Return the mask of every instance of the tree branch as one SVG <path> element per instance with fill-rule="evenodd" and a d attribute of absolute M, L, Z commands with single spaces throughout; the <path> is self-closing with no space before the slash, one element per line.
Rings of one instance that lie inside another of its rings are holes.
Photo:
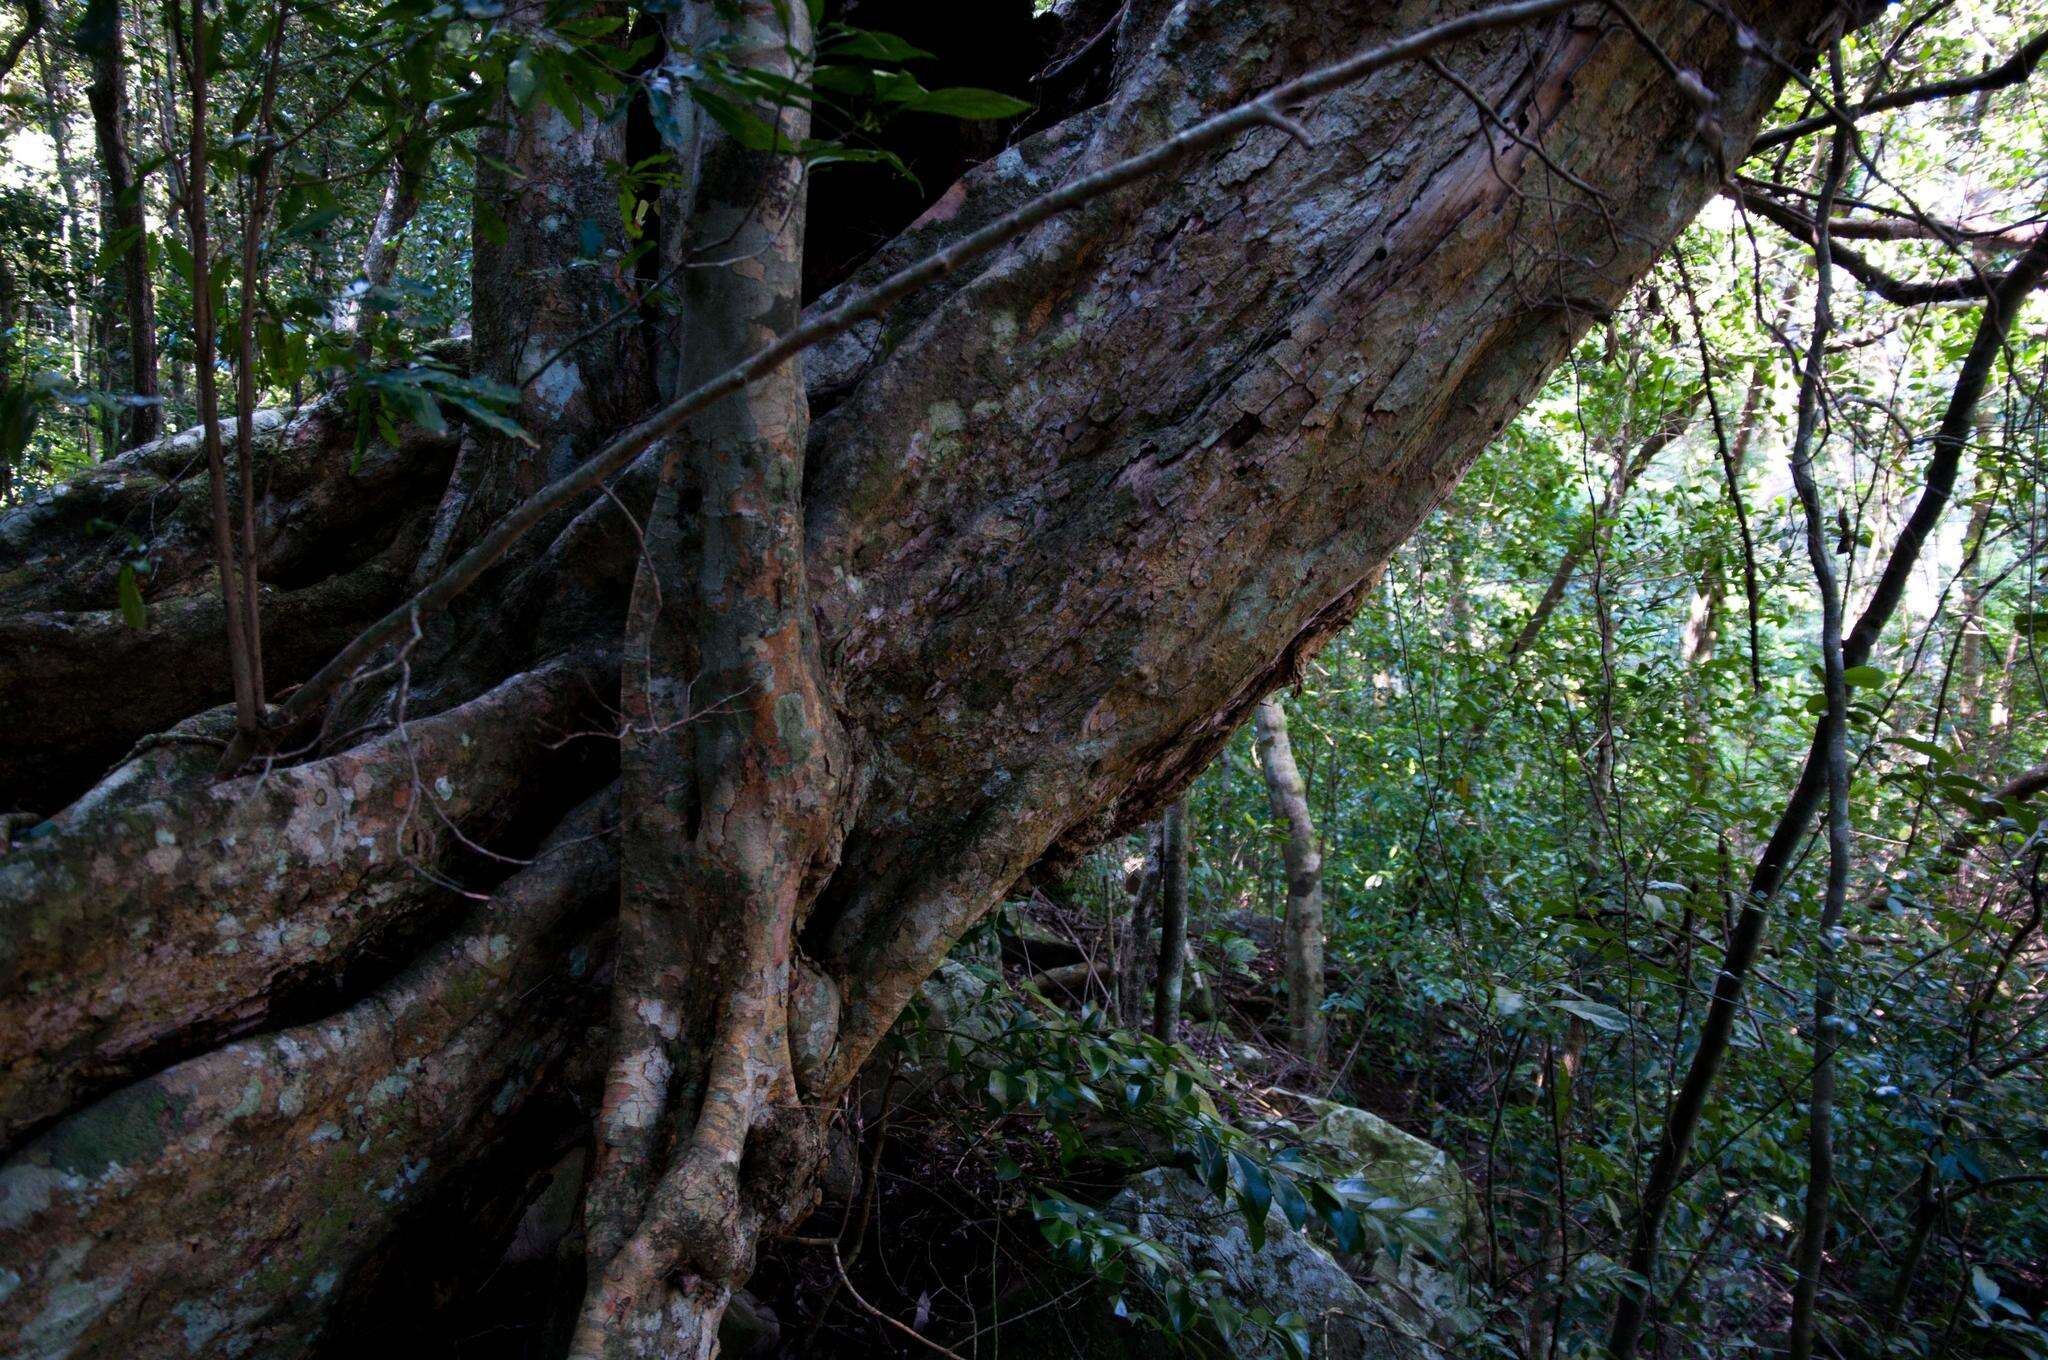
<path fill-rule="evenodd" d="M 1870 114 L 1927 102 L 2005 88 L 2026 81 L 2048 51 L 2048 31 L 2034 37 L 2001 63 L 1975 76 L 1939 81 L 1895 91 L 1842 110 L 1816 115 L 1760 134 L 1751 147 L 1751 154 L 1762 152 L 1839 123 L 1851 123 Z"/>
<path fill-rule="evenodd" d="M 46 15 L 43 0 L 23 0 L 23 26 L 15 36 L 9 41 L 4 53 L 0 53 L 0 88 L 4 88 L 5 82 L 11 75 L 23 52 L 43 27 Z"/>
<path fill-rule="evenodd" d="M 1944 280 L 1924 281 L 1903 280 L 1878 266 L 1860 252 L 1836 243 L 1830 253 L 1831 260 L 1872 292 L 1889 301 L 1907 306 L 1949 302 L 1973 302 L 2001 290 L 2014 271 L 2001 275 L 1973 274 Z M 1815 220 L 1744 184 L 1726 191 L 1744 206 L 1773 223 L 1804 244 L 1814 246 L 1818 237 Z M 2044 236 L 2037 231 L 2028 243 L 2029 248 L 2037 246 Z M 1936 235 L 1936 228 L 1929 227 L 1930 236 Z"/>

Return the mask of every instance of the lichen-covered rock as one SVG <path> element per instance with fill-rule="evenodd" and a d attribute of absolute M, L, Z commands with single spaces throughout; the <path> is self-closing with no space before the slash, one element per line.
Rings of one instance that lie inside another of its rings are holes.
<path fill-rule="evenodd" d="M 1134 1179 L 1112 1202 L 1112 1212 L 1186 1261 L 1191 1272 L 1215 1271 L 1219 1278 L 1196 1289 L 1218 1289 L 1243 1313 L 1262 1308 L 1276 1316 L 1296 1313 L 1306 1320 L 1316 1360 L 1442 1360 L 1450 1354 L 1443 1342 L 1458 1329 L 1450 1316 L 1437 1317 L 1425 1300 L 1400 1296 L 1399 1286 L 1372 1275 L 1363 1283 L 1306 1232 L 1291 1230 L 1277 1209 L 1269 1214 L 1264 1245 L 1254 1250 L 1243 1218 L 1182 1170 L 1157 1167 Z M 1256 1326 L 1245 1326 L 1230 1340 L 1230 1353 L 1248 1360 L 1278 1360 L 1286 1353 L 1279 1338 Z"/>
<path fill-rule="evenodd" d="M 1411 1207 L 1433 1211 L 1436 1242 L 1440 1254 L 1453 1257 L 1481 1231 L 1482 1219 L 1474 1192 L 1455 1162 L 1439 1148 L 1400 1129 L 1369 1111 L 1314 1097 L 1298 1097 L 1316 1117 L 1303 1131 L 1303 1140 L 1328 1157 L 1349 1166 L 1380 1193 Z"/>
<path fill-rule="evenodd" d="M 893 1099 L 915 1103 L 974 1095 L 1000 1060 L 992 1044 L 1009 1026 L 1015 1005 L 1011 995 L 995 984 L 993 964 L 948 957 L 920 987 L 915 1004 L 898 1029 L 905 1046 L 897 1070 Z M 875 1082 L 869 1089 L 870 1115 L 880 1114 L 881 1085 Z"/>
<path fill-rule="evenodd" d="M 965 1068 L 978 1076 L 997 1063 L 997 1056 L 990 1046 L 1009 1028 L 1015 1004 L 1011 996 L 993 980 L 991 968 L 986 964 L 949 959 L 920 987 L 919 998 L 924 1008 L 921 1022 L 912 1026 L 910 1036 L 916 1057 L 911 1068 L 941 1074 L 951 1065 L 949 1053 L 958 1053 Z"/>

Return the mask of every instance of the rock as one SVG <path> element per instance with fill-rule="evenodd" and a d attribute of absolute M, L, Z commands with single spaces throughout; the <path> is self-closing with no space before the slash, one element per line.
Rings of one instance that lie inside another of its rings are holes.
<path fill-rule="evenodd" d="M 1110 1212 L 1185 1260 L 1191 1272 L 1216 1271 L 1221 1280 L 1196 1287 L 1217 1289 L 1242 1312 L 1263 1308 L 1277 1316 L 1295 1312 L 1307 1320 L 1316 1360 L 1444 1360 L 1448 1353 L 1435 1337 L 1455 1330 L 1446 1318 L 1442 1327 L 1431 1327 L 1430 1309 L 1410 1300 L 1389 1298 L 1395 1287 L 1377 1279 L 1362 1284 L 1330 1253 L 1303 1232 L 1293 1231 L 1277 1209 L 1269 1214 L 1264 1245 L 1254 1251 L 1241 1213 L 1215 1198 L 1191 1176 L 1175 1168 L 1155 1168 L 1134 1179 L 1113 1201 Z M 1246 1360 L 1279 1360 L 1287 1354 L 1280 1339 L 1248 1324 L 1230 1342 L 1230 1353 Z"/>
<path fill-rule="evenodd" d="M 772 1353 L 781 1343 L 781 1328 L 776 1313 L 744 1290 L 739 1290 L 732 1295 L 719 1329 L 719 1355 L 739 1360 L 743 1357 L 759 1357 Z"/>
<path fill-rule="evenodd" d="M 842 1206 L 852 1206 L 859 1195 L 863 1180 L 859 1146 L 843 1126 L 835 1123 L 827 1129 L 825 1162 L 820 1174 L 820 1189 L 826 1202 Z"/>
<path fill-rule="evenodd" d="M 1003 957 L 1030 972 L 1037 972 L 1085 960 L 1084 953 L 1072 938 L 1040 921 L 1034 916 L 1028 903 L 1010 903 L 1003 910 L 1000 943 Z"/>
<path fill-rule="evenodd" d="M 988 967 L 948 958 L 920 988 L 920 997 L 927 1009 L 924 1044 L 943 1055 L 947 1039 L 956 1040 L 965 1051 L 981 1045 L 1003 1033 L 1009 1023 L 1011 1006 L 987 977 Z"/>
<path fill-rule="evenodd" d="M 1218 1063 L 1249 1078 L 1254 1074 L 1270 1068 L 1273 1064 L 1273 1057 L 1267 1050 L 1240 1037 L 1227 1023 L 1219 1021 L 1202 1029 L 1203 1036 L 1215 1044 L 1215 1058 L 1211 1065 Z"/>
<path fill-rule="evenodd" d="M 942 1095 L 948 1100 L 973 1096 L 998 1062 L 989 1042 L 1004 1033 L 1013 1016 L 1014 1002 L 990 981 L 994 969 L 991 964 L 948 958 L 922 985 L 918 996 L 923 1008 L 922 1022 L 899 1021 L 899 1031 L 907 1041 L 907 1049 L 898 1071 L 894 1099 L 920 1105 Z M 864 1113 L 870 1119 L 880 1117 L 881 1082 L 868 1083 Z M 959 1049 L 963 1068 L 957 1074 L 950 1069 L 949 1046 Z"/>
<path fill-rule="evenodd" d="M 1463 1247 L 1477 1241 L 1484 1225 L 1475 1193 L 1459 1168 L 1443 1151 L 1365 1110 L 1313 1097 L 1293 1095 L 1313 1112 L 1317 1119 L 1302 1132 L 1301 1139 L 1368 1182 L 1376 1191 L 1410 1206 L 1430 1208 L 1437 1214 L 1433 1245 L 1447 1258 L 1455 1258 Z"/>

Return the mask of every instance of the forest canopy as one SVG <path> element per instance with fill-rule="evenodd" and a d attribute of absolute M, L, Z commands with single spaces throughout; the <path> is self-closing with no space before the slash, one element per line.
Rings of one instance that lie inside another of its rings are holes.
<path fill-rule="evenodd" d="M 2048 1357 L 2048 602 L 2047 5 L 2030 0 L 1414 0 L 1286 6 L 1218 0 L 344 0 L 15 0 L 0 31 L 0 1355 L 356 1355 L 375 1345 L 484 1356 L 922 1355 L 1354 1357 Z"/>

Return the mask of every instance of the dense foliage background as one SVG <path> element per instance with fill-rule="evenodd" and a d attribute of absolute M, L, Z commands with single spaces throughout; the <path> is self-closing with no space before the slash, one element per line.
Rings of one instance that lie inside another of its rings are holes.
<path fill-rule="evenodd" d="M 1357 624 L 1308 668 L 1288 705 L 1323 847 L 1339 1073 L 1480 1168 L 1497 1238 L 1483 1274 L 1518 1302 L 1549 1309 L 1571 1354 L 1600 1332 L 1642 1167 L 1696 1031 L 1746 875 L 1805 759 L 1821 696 L 1817 604 L 1787 463 L 1801 339 L 1811 328 L 1811 255 L 1723 201 L 1495 446 L 1391 568 Z M 1875 657 L 1851 676 L 1852 909 L 1837 929 L 1842 970 L 1837 1149 L 1842 1214 L 1824 1306 L 1845 1351 L 1880 1336 L 1918 1353 L 2039 1352 L 2048 1227 L 2042 848 L 2038 810 L 1999 791 L 2041 762 L 2048 722 L 2043 684 L 2044 338 L 2038 307 L 2020 325 L 1980 417 L 1963 484 Z M 1826 845 L 1816 830 L 1774 920 L 1670 1240 L 1680 1279 L 1662 1319 L 1671 1353 L 1763 1348 L 1785 1323 L 1789 1259 L 1808 1171 L 1804 1133 Z M 1838 296 L 1819 463 L 1852 612 L 1892 550 L 1970 327 L 1960 308 L 1904 310 L 1853 286 Z M 1867 127 L 1871 161 L 1852 170 L 1844 199 L 1983 222 L 2042 220 L 2039 95 L 2023 90 Z M 1247 731 L 1192 795 L 1197 897 L 1222 928 L 1274 911 L 1285 892 L 1278 837 Z M 1952 6 L 1873 32 L 1856 46 L 1849 84 L 1985 57 L 2039 17 L 2014 6 Z M 1888 268 L 1946 274 L 1970 256 L 1935 243 L 1884 246 Z M 1644 446 L 1668 426 L 1684 431 L 1636 470 Z M 1916 1231 L 1934 1244 L 1909 1260 Z"/>

